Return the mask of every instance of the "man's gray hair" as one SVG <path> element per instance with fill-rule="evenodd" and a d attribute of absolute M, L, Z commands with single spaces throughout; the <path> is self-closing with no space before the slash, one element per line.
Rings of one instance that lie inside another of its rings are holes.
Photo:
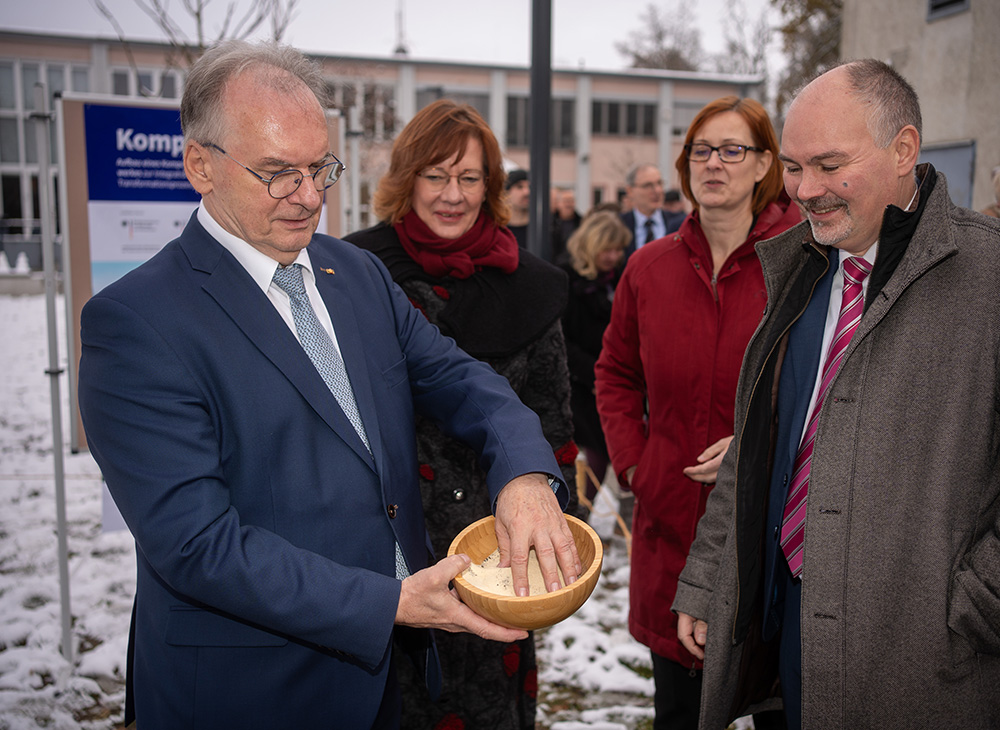
<path fill-rule="evenodd" d="M 864 59 L 843 64 L 854 94 L 869 110 L 868 127 L 876 146 L 883 149 L 888 147 L 901 129 L 908 125 L 914 126 L 922 140 L 922 118 L 917 93 L 905 78 L 889 65 L 876 59 Z"/>
<path fill-rule="evenodd" d="M 203 144 L 218 143 L 224 138 L 226 120 L 221 106 L 225 90 L 230 81 L 248 70 L 259 72 L 260 81 L 279 91 L 293 93 L 303 84 L 315 95 L 322 108 L 327 108 L 328 89 L 319 65 L 292 47 L 272 42 L 251 43 L 239 40 L 229 40 L 212 47 L 204 53 L 191 69 L 186 80 L 180 108 L 180 119 L 185 141 L 195 141 Z"/>
<path fill-rule="evenodd" d="M 656 165 L 646 162 L 633 165 L 627 172 L 625 178 L 626 185 L 629 187 L 634 187 L 636 183 L 636 179 L 639 171 L 646 168 L 651 168 L 656 169 Z"/>

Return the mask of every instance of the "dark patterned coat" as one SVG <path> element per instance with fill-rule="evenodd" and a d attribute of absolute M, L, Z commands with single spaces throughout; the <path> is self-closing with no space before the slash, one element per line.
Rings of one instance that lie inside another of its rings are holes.
<path fill-rule="evenodd" d="M 569 376 L 560 318 L 567 301 L 566 274 L 521 249 L 519 267 L 509 276 L 496 269 L 484 269 L 465 280 L 427 275 L 403 249 L 392 226 L 381 224 L 345 237 L 349 241 L 378 255 L 415 307 L 471 355 L 487 363 L 508 379 L 519 398 L 539 415 L 544 433 L 562 466 L 564 479 L 573 491 L 576 448 L 573 442 Z M 510 644 L 486 641 L 472 635 L 436 632 L 442 665 L 443 685 L 441 700 L 432 704 L 420 678 L 407 661 L 397 662 L 403 696 L 403 728 L 431 729 L 534 728 L 537 676 L 533 638 Z M 421 487 L 427 526 L 437 559 L 444 557 L 453 538 L 467 525 L 492 513 L 485 477 L 471 449 L 443 433 L 436 424 L 418 417 L 416 426 Z"/>

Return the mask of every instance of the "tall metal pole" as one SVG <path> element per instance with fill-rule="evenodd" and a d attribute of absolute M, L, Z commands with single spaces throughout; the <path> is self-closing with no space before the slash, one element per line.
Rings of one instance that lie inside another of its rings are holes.
<path fill-rule="evenodd" d="M 530 213 L 528 229 L 528 250 L 547 261 L 551 255 L 550 210 L 550 148 L 551 66 L 551 0 L 532 0 L 530 95 L 529 109 L 530 127 Z"/>
<path fill-rule="evenodd" d="M 69 583 L 67 529 L 60 384 L 59 379 L 63 372 L 59 365 L 59 356 L 56 314 L 56 280 L 52 204 L 50 198 L 50 127 L 52 120 L 48 110 L 48 101 L 45 86 L 39 83 L 34 86 L 35 112 L 31 114 L 35 127 L 39 176 L 38 187 L 47 318 L 49 366 L 46 372 L 50 380 L 50 389 L 57 528 L 57 543 L 62 626 L 61 649 L 63 657 L 72 666 L 74 659 L 72 637 Z"/>
<path fill-rule="evenodd" d="M 362 176 L 360 158 L 360 139 L 363 134 L 360 123 L 360 111 L 358 106 L 354 105 L 348 111 L 348 128 L 346 135 L 348 140 L 350 159 L 354 171 L 349 171 L 350 207 L 349 232 L 355 232 L 361 230 L 361 203 L 360 184 Z"/>

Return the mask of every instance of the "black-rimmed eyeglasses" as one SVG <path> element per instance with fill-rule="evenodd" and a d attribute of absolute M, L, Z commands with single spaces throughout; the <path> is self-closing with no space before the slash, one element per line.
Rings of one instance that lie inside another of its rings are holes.
<path fill-rule="evenodd" d="M 698 162 L 707 162 L 711 156 L 712 152 L 717 152 L 720 160 L 725 163 L 739 163 L 745 159 L 747 151 L 764 152 L 763 148 L 745 145 L 729 144 L 716 147 L 706 144 L 699 143 L 683 145 L 689 161 Z"/>
<path fill-rule="evenodd" d="M 297 191 L 306 175 L 297 169 L 282 170 L 269 178 L 264 177 L 234 158 L 221 147 L 213 143 L 209 143 L 203 146 L 211 148 L 223 154 L 237 164 L 245 169 L 267 186 L 268 192 L 272 198 L 279 199 L 287 198 Z M 329 156 L 334 159 L 322 165 L 311 175 L 316 190 L 321 193 L 335 184 L 346 169 L 345 165 L 331 152 Z"/>

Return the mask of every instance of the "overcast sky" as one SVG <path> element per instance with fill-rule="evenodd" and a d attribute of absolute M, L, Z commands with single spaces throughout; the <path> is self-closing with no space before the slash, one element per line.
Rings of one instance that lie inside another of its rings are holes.
<path fill-rule="evenodd" d="M 403 0 L 404 38 L 412 58 L 529 65 L 531 0 Z M 299 0 L 297 14 L 284 40 L 305 50 L 334 54 L 388 56 L 396 46 L 398 0 Z M 615 70 L 627 66 L 626 59 L 615 50 L 615 42 L 628 40 L 631 32 L 640 29 L 640 18 L 650 0 L 552 0 L 553 65 Z M 96 10 L 90 0 L 3 0 L 0 4 L 0 25 L 3 29 L 114 36 L 113 27 Z M 721 51 L 723 19 L 727 0 L 690 0 L 706 52 Z M 151 20 L 130 0 L 106 0 L 130 38 L 161 38 Z M 768 0 L 743 0 L 753 20 L 769 5 Z M 217 19 L 230 0 L 210 0 L 213 17 Z M 673 8 L 678 0 L 654 3 L 660 8 Z M 179 16 L 183 16 L 180 0 L 171 0 Z M 777 70 L 772 59 L 771 74 Z"/>

